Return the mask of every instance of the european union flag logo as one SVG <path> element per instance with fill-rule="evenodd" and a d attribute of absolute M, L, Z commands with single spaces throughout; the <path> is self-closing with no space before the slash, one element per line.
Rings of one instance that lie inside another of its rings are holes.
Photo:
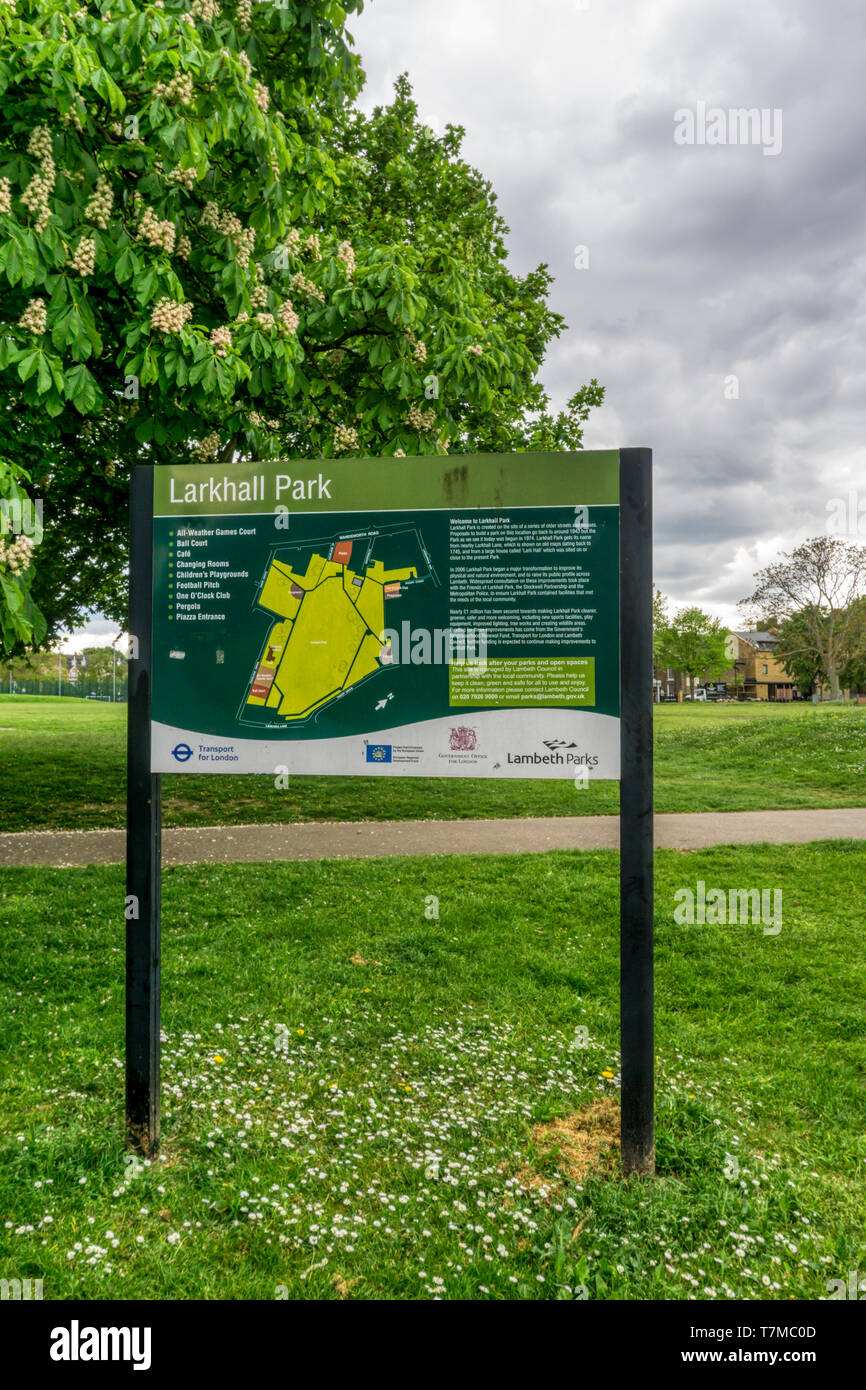
<path fill-rule="evenodd" d="M 381 744 L 371 744 L 367 746 L 366 755 L 366 761 L 369 763 L 390 763 L 392 760 L 392 746 Z"/>

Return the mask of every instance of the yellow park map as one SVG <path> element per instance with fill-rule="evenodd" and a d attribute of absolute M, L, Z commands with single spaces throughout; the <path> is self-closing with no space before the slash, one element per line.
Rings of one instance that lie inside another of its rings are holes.
<path fill-rule="evenodd" d="M 259 597 L 259 605 L 277 618 L 266 640 L 246 702 L 250 706 L 268 707 L 287 721 L 302 720 L 382 666 L 388 659 L 385 643 L 385 600 L 399 595 L 401 583 L 418 577 L 415 568 L 386 570 L 381 561 L 375 561 L 360 574 L 350 568 L 352 541 L 336 541 L 328 558 L 315 553 L 310 557 L 305 574 L 295 573 L 289 564 L 273 558 Z"/>

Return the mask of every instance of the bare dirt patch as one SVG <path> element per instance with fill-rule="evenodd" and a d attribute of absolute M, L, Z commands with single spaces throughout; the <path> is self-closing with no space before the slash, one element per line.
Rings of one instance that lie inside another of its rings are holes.
<path fill-rule="evenodd" d="M 591 1169 L 613 1170 L 618 1163 L 620 1147 L 620 1107 L 612 1097 L 604 1097 L 594 1101 L 588 1106 L 569 1115 L 532 1126 L 531 1137 L 538 1151 L 536 1161 L 559 1176 L 580 1182 Z M 533 1167 L 526 1166 L 515 1175 L 521 1186 L 527 1189 L 549 1189 L 552 1193 L 559 1184 L 557 1176 L 544 1176 Z"/>

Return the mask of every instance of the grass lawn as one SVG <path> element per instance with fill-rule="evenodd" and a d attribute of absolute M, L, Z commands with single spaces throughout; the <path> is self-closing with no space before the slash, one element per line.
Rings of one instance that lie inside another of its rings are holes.
<path fill-rule="evenodd" d="M 3 1275 L 44 1279 L 44 1298 L 338 1298 L 535 1298 L 806 1299 L 826 1296 L 826 1281 L 866 1267 L 866 1045 L 863 1034 L 863 850 L 857 844 L 731 848 L 657 855 L 658 1178 L 623 1182 L 601 1151 L 582 1178 L 561 1119 L 594 1104 L 603 1126 L 618 1096 L 617 856 L 610 853 L 173 868 L 163 874 L 164 1154 L 136 1173 L 123 1143 L 123 890 L 120 870 L 5 870 L 0 875 L 3 944 L 0 1223 Z M 759 925 L 677 927 L 673 892 L 700 879 L 713 887 L 784 887 L 782 931 L 768 936 Z M 844 728 L 862 739 L 862 725 L 842 714 L 712 724 L 701 712 L 678 735 L 743 740 L 784 729 L 817 740 Z M 117 729 L 105 720 L 106 750 L 117 746 Z"/>
<path fill-rule="evenodd" d="M 659 811 L 703 811 L 866 805 L 866 707 L 791 705 L 663 705 L 656 708 L 656 804 Z M 617 785 L 604 782 L 579 790 L 569 781 L 392 778 L 388 779 L 293 777 L 288 788 L 277 790 L 270 776 L 165 776 L 163 823 L 168 826 L 330 820 L 455 818 L 616 813 L 618 806 Z M 75 699 L 0 695 L 0 829 L 119 827 L 125 823 L 125 706 Z"/>

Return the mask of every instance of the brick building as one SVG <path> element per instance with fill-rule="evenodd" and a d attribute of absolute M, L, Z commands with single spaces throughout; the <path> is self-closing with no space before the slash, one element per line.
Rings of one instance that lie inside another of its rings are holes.
<path fill-rule="evenodd" d="M 733 666 L 719 679 L 727 684 L 729 693 L 737 688 L 741 688 L 746 698 L 762 701 L 789 701 L 794 697 L 795 686 L 793 680 L 773 655 L 780 638 L 776 632 L 758 631 L 754 632 L 732 632 Z"/>

